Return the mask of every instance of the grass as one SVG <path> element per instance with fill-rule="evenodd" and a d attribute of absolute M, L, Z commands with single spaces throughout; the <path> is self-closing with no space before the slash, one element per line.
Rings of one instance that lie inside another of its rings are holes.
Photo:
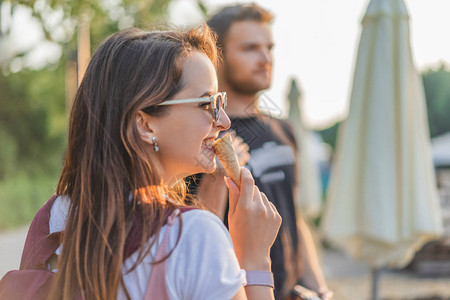
<path fill-rule="evenodd" d="M 53 193 L 54 193 L 57 182 L 57 178 L 48 176 L 39 176 L 31 178 L 25 175 L 17 175 L 4 180 L 0 181 L 0 230 L 5 229 L 12 228 L 20 225 L 29 224 L 38 210 Z"/>

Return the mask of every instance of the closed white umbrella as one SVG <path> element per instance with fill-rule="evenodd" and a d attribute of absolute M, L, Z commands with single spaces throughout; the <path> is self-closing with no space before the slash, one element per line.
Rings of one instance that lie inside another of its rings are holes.
<path fill-rule="evenodd" d="M 320 214 L 322 206 L 322 195 L 318 163 L 315 159 L 312 141 L 311 132 L 307 129 L 302 121 L 300 105 L 301 97 L 300 91 L 295 80 L 293 79 L 288 97 L 289 103 L 289 119 L 293 127 L 297 145 L 297 168 L 298 180 L 296 200 L 296 207 L 298 210 L 298 215 L 302 215 L 310 219 L 316 218 Z"/>
<path fill-rule="evenodd" d="M 365 261 L 374 268 L 387 267 L 397 268 L 405 266 L 424 243 L 437 238 L 442 234 L 442 221 L 432 161 L 424 95 L 422 82 L 414 67 L 409 38 L 409 17 L 403 0 L 371 0 L 362 22 L 363 27 L 356 64 L 348 118 L 339 130 L 337 150 L 332 171 L 322 227 L 325 235 L 332 243 L 345 250 L 354 258 Z"/>

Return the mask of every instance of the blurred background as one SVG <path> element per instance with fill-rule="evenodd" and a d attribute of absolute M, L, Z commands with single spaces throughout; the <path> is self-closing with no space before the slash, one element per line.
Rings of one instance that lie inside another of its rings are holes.
<path fill-rule="evenodd" d="M 36 212 L 55 190 L 65 149 L 68 113 L 78 82 L 82 77 L 91 53 L 107 35 L 130 26 L 151 28 L 156 25 L 194 26 L 198 24 L 220 7 L 233 2 L 222 0 L 155 0 L 151 1 L 133 0 L 69 1 L 65 0 L 0 1 L 0 262 L 0 276 L 18 264 L 27 226 Z M 296 120 L 302 131 L 302 143 L 311 165 L 318 177 L 314 184 L 319 185 L 319 198 L 302 204 L 309 221 L 316 230 L 317 243 L 323 250 L 323 266 L 331 288 L 336 294 L 336 299 L 369 299 L 371 284 L 371 267 L 365 262 L 357 261 L 323 238 L 321 228 L 333 160 L 336 156 L 338 129 L 349 116 L 351 93 L 362 27 L 361 22 L 369 4 L 368 0 L 333 1 L 329 0 L 301 1 L 261 1 L 256 2 L 274 13 L 275 62 L 272 88 L 262 96 L 265 108 L 269 104 L 276 117 L 288 118 L 297 102 L 299 113 Z M 450 299 L 450 42 L 448 38 L 450 25 L 450 4 L 448 0 L 404 0 L 409 13 L 410 39 L 412 58 L 424 89 L 430 152 L 443 227 L 441 239 L 421 245 L 407 267 L 384 270 L 379 283 L 379 294 L 382 299 Z"/>

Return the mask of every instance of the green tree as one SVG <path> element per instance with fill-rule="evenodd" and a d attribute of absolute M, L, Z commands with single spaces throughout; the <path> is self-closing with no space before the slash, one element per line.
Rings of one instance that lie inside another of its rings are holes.
<path fill-rule="evenodd" d="M 322 138 L 324 142 L 328 144 L 332 147 L 333 151 L 335 150 L 337 134 L 339 126 L 342 122 L 338 122 L 336 123 L 335 123 L 331 126 L 322 130 L 320 130 L 318 131 Z"/>
<path fill-rule="evenodd" d="M 0 90 L 3 96 L 0 105 L 0 130 L 7 143 L 2 143 L 0 154 L 0 180 L 19 171 L 34 175 L 37 170 L 48 171 L 54 166 L 49 160 L 60 148 L 65 130 L 64 126 L 58 126 L 65 122 L 64 90 L 59 87 L 64 85 L 64 67 L 53 70 L 32 71 L 28 70 L 6 76 L 0 76 Z"/>
<path fill-rule="evenodd" d="M 450 119 L 449 115 L 450 111 L 450 71 L 442 64 L 438 70 L 427 70 L 422 75 L 426 99 L 430 132 L 430 136 L 433 137 L 450 131 Z"/>
<path fill-rule="evenodd" d="M 35 71 L 27 70 L 7 76 L 0 76 L 0 93 L 2 97 L 0 105 L 0 228 L 9 227 L 29 221 L 40 206 L 53 191 L 60 168 L 64 144 L 65 126 L 55 126 L 60 122 L 65 119 L 64 92 L 58 85 L 64 85 L 64 68 L 52 70 Z M 58 102 L 60 98 L 64 99 L 62 105 Z"/>

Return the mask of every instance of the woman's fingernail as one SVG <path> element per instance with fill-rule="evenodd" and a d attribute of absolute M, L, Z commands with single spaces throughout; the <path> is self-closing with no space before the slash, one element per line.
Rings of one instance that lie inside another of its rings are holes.
<path fill-rule="evenodd" d="M 229 178 L 228 177 L 224 177 L 224 180 L 226 185 L 228 189 L 230 189 Z"/>

